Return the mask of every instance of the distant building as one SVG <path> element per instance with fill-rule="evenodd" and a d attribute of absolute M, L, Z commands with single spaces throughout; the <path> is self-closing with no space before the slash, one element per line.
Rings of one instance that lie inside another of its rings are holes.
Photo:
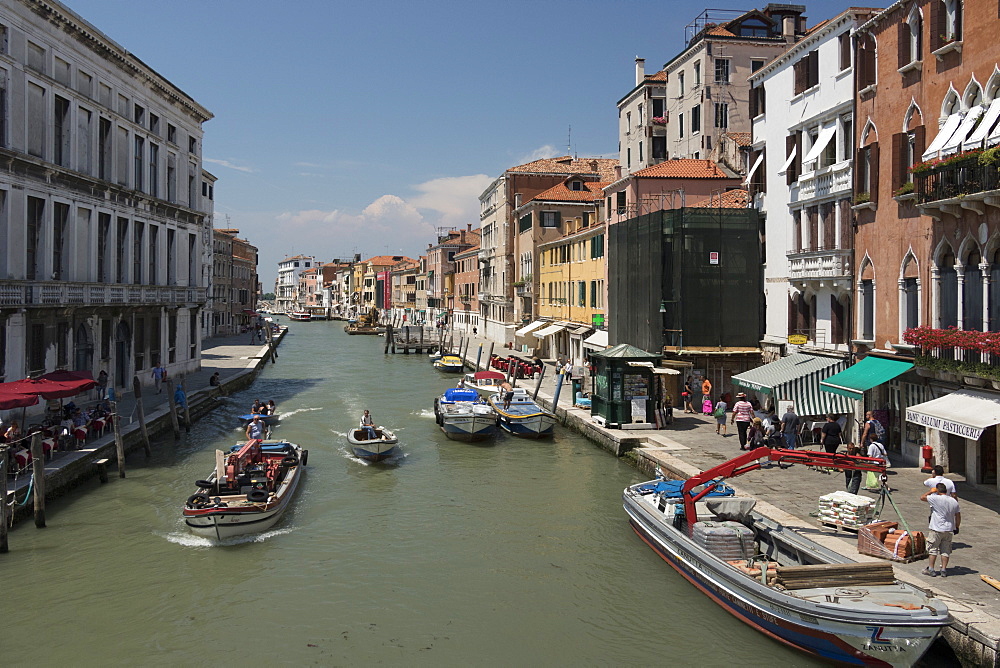
<path fill-rule="evenodd" d="M 454 288 L 455 294 L 454 321 L 455 327 L 468 331 L 475 327 L 478 332 L 480 318 L 478 300 L 478 290 L 480 277 L 479 260 L 480 246 L 476 244 L 454 255 Z"/>
<path fill-rule="evenodd" d="M 0 185 L 0 380 L 10 381 L 59 369 L 109 373 L 110 386 L 131 389 L 133 377 L 149 383 L 151 365 L 161 363 L 178 375 L 199 369 L 203 315 L 212 269 L 212 205 L 214 177 L 202 169 L 202 126 L 213 114 L 133 54 L 58 1 L 11 0 L 0 4 L 0 156 L 4 161 Z"/>
<path fill-rule="evenodd" d="M 314 256 L 297 255 L 291 257 L 287 257 L 278 263 L 278 272 L 275 285 L 275 311 L 280 312 L 289 312 L 302 307 L 298 302 L 299 274 L 306 269 L 310 269 L 316 266 L 316 260 Z"/>
<path fill-rule="evenodd" d="M 480 242 L 480 231 L 472 230 L 470 223 L 465 230 L 450 230 L 439 234 L 436 244 L 429 244 L 427 250 L 427 291 L 428 307 L 435 311 L 435 317 L 441 316 L 447 318 L 445 314 L 456 309 L 456 293 L 454 285 L 455 261 L 456 254 L 466 250 Z"/>

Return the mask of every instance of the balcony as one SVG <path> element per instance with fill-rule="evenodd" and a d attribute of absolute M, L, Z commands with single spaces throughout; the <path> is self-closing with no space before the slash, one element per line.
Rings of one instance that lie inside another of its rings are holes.
<path fill-rule="evenodd" d="M 523 297 L 528 297 L 532 295 L 532 283 L 524 283 L 526 284 L 519 285 L 515 284 L 515 290 L 517 295 Z"/>
<path fill-rule="evenodd" d="M 985 214 L 987 205 L 1000 207 L 1000 172 L 995 164 L 979 164 L 980 151 L 973 151 L 955 156 L 924 171 L 914 172 L 914 184 L 918 205 L 922 212 L 939 220 L 944 212 L 960 218 L 964 210 L 971 210 L 980 215 Z"/>
<path fill-rule="evenodd" d="M 786 255 L 789 263 L 789 278 L 790 282 L 813 280 L 848 280 L 852 273 L 853 251 L 849 249 L 820 249 L 816 250 L 788 251 Z"/>
<path fill-rule="evenodd" d="M 849 159 L 848 160 L 801 175 L 798 180 L 798 189 L 796 201 L 801 201 L 843 193 L 847 194 L 851 192 L 852 187 L 851 178 L 851 169 L 852 163 Z"/>
<path fill-rule="evenodd" d="M 133 285 L 112 285 L 101 283 L 81 283 L 54 281 L 2 281 L 0 285 L 0 307 L 57 307 L 87 305 L 161 305 L 170 306 L 203 305 L 207 299 L 207 289 L 202 287 Z"/>
<path fill-rule="evenodd" d="M 903 335 L 904 342 L 917 348 L 915 362 L 919 376 L 980 387 L 991 383 L 994 389 L 1000 389 L 1000 345 L 996 340 L 996 333 L 951 328 L 940 329 L 923 326 L 906 330 Z"/>

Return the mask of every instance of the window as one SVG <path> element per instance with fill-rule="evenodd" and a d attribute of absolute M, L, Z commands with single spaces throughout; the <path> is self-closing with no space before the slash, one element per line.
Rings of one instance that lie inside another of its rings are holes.
<path fill-rule="evenodd" d="M 83 95 L 89 98 L 93 98 L 93 77 L 81 70 L 77 70 L 76 90 Z"/>
<path fill-rule="evenodd" d="M 858 50 L 855 62 L 857 69 L 855 77 L 858 90 L 861 91 L 871 86 L 874 86 L 876 82 L 876 69 L 877 65 L 876 56 L 876 46 L 873 36 L 869 34 L 865 34 L 859 37 L 858 44 Z"/>
<path fill-rule="evenodd" d="M 898 23 L 898 67 L 902 68 L 912 63 L 922 60 L 922 19 L 918 9 L 914 6 L 905 22 Z"/>
<path fill-rule="evenodd" d="M 29 196 L 27 200 L 26 259 L 26 280 L 35 280 L 42 276 L 41 268 L 40 245 L 45 203 L 43 199 Z"/>
<path fill-rule="evenodd" d="M 957 307 L 958 301 L 958 285 L 957 272 L 955 266 L 955 256 L 948 250 L 943 256 L 939 264 L 938 315 L 939 319 L 938 328 L 958 327 Z"/>
<path fill-rule="evenodd" d="M 730 80 L 730 60 L 728 59 L 717 58 L 715 61 L 715 83 L 720 84 L 728 84 Z"/>
<path fill-rule="evenodd" d="M 963 318 L 963 329 L 973 331 L 982 331 L 983 327 L 983 273 L 979 266 L 982 260 L 978 250 L 972 249 L 966 257 L 964 264 L 964 280 L 962 286 Z"/>
<path fill-rule="evenodd" d="M 46 51 L 43 47 L 28 40 L 27 45 L 27 67 L 41 74 L 46 74 Z"/>
<path fill-rule="evenodd" d="M 693 65 L 693 83 L 694 87 L 701 86 L 701 71 L 700 62 L 695 62 Z"/>
<path fill-rule="evenodd" d="M 678 115 L 678 137 L 683 139 L 684 135 L 684 114 L 682 113 Z"/>
<path fill-rule="evenodd" d="M 555 228 L 559 226 L 561 216 L 559 211 L 541 211 L 541 228 Z"/>
<path fill-rule="evenodd" d="M 859 198 L 865 195 L 875 204 L 878 200 L 878 162 L 879 154 L 877 141 L 859 149 L 855 167 L 856 183 L 856 192 Z"/>
<path fill-rule="evenodd" d="M 861 302 L 861 329 L 862 339 L 868 341 L 874 340 L 874 284 L 872 279 L 861 280 L 860 294 Z"/>
<path fill-rule="evenodd" d="M 138 104 L 134 104 L 134 122 L 140 126 L 144 125 L 145 109 Z"/>
<path fill-rule="evenodd" d="M 59 96 L 54 96 L 54 162 L 60 166 L 69 167 L 69 162 L 71 149 L 70 144 L 71 139 L 69 111 L 69 101 Z"/>
<path fill-rule="evenodd" d="M 70 87 L 71 81 L 71 64 L 56 56 L 54 59 L 54 66 L 53 77 L 56 81 L 64 86 Z"/>
<path fill-rule="evenodd" d="M 750 112 L 751 118 L 754 118 L 765 113 L 765 89 L 763 83 L 760 84 L 750 89 Z"/>
<path fill-rule="evenodd" d="M 108 213 L 98 213 L 98 220 L 97 259 L 97 281 L 101 283 L 110 283 L 110 275 L 107 256 L 110 242 L 111 215 Z"/>
<path fill-rule="evenodd" d="M 28 100 L 28 135 L 27 152 L 31 155 L 45 159 L 46 117 L 45 99 L 46 89 L 29 82 L 27 86 Z"/>
<path fill-rule="evenodd" d="M 159 227 L 151 224 L 148 227 L 148 269 L 146 281 L 148 284 L 155 285 L 159 283 L 157 270 L 159 262 L 158 251 L 158 237 Z"/>
<path fill-rule="evenodd" d="M 819 84 L 819 59 L 817 50 L 813 50 L 804 56 L 793 66 L 794 82 L 794 94 L 797 95 Z"/>
<path fill-rule="evenodd" d="M 742 23 L 739 28 L 739 36 L 744 37 L 771 37 L 771 27 L 760 18 L 749 18 Z"/>
<path fill-rule="evenodd" d="M 626 168 L 630 168 L 631 166 L 631 149 L 630 147 L 626 149 Z"/>
<path fill-rule="evenodd" d="M 631 133 L 632 127 L 632 122 L 631 118 L 632 116 L 631 112 L 626 112 L 626 133 Z"/>
<path fill-rule="evenodd" d="M 7 129 L 8 125 L 7 118 L 7 72 L 0 68 L 0 147 L 6 147 L 9 145 L 7 139 Z"/>
<path fill-rule="evenodd" d="M 45 354 L 47 347 L 45 337 L 45 324 L 33 324 L 30 327 L 31 334 L 28 345 L 29 349 L 29 372 L 41 372 L 45 371 Z"/>
<path fill-rule="evenodd" d="M 766 61 L 761 59 L 751 59 L 750 63 L 751 65 L 751 73 L 755 72 L 762 68 L 765 65 Z"/>
<path fill-rule="evenodd" d="M 652 104 L 652 118 L 662 118 L 664 115 L 664 103 L 665 101 L 661 98 L 655 98 L 651 100 Z"/>
<path fill-rule="evenodd" d="M 624 215 L 626 212 L 626 193 L 624 190 L 616 193 L 616 206 L 618 215 Z"/>
<path fill-rule="evenodd" d="M 652 156 L 653 160 L 661 161 L 666 159 L 666 136 L 654 136 L 652 139 Z"/>
<path fill-rule="evenodd" d="M 638 159 L 640 164 L 642 164 L 644 159 L 643 154 L 643 143 L 641 140 L 638 144 Z"/>
<path fill-rule="evenodd" d="M 167 141 L 173 144 L 176 144 L 176 138 L 177 130 L 175 126 L 168 123 L 167 126 Z"/>
<path fill-rule="evenodd" d="M 156 114 L 150 113 L 149 120 L 149 128 L 151 133 L 159 137 L 160 118 Z"/>
<path fill-rule="evenodd" d="M 149 187 L 148 192 L 155 197 L 159 197 L 158 182 L 159 184 L 158 161 L 158 145 L 151 142 L 149 146 Z"/>
<path fill-rule="evenodd" d="M 144 157 L 144 140 L 140 137 L 134 137 L 134 175 L 133 188 L 136 190 L 142 190 L 144 181 L 143 177 L 144 171 L 143 161 Z"/>
<path fill-rule="evenodd" d="M 685 93 L 685 79 L 684 72 L 678 72 L 678 96 L 683 97 Z"/>
<path fill-rule="evenodd" d="M 728 128 L 728 103 L 715 103 L 715 120 L 714 127 L 723 129 Z"/>
<path fill-rule="evenodd" d="M 590 283 L 590 308 L 597 308 L 597 281 L 593 279 Z"/>
<path fill-rule="evenodd" d="M 591 259 L 598 259 L 604 256 L 604 234 L 592 237 L 590 241 L 590 255 Z"/>
<path fill-rule="evenodd" d="M 142 261 L 143 239 L 143 233 L 144 227 L 143 223 L 136 222 L 134 225 L 133 240 L 133 270 L 132 283 L 137 284 L 142 284 Z"/>
<path fill-rule="evenodd" d="M 892 184 L 894 189 L 897 189 L 905 184 L 914 181 L 909 169 L 919 161 L 924 149 L 924 125 L 912 130 L 894 135 L 892 139 L 893 145 Z"/>
<path fill-rule="evenodd" d="M 845 32 L 838 36 L 839 70 L 843 71 L 847 69 L 851 66 L 851 37 L 850 32 Z"/>
<path fill-rule="evenodd" d="M 701 116 L 701 105 L 696 105 L 692 108 L 691 115 L 691 133 L 694 134 L 700 132 Z"/>
<path fill-rule="evenodd" d="M 126 276 L 125 270 L 126 262 L 126 254 L 128 231 L 129 222 L 127 218 L 118 217 L 116 256 L 116 282 L 120 284 L 128 282 Z"/>
<path fill-rule="evenodd" d="M 66 262 L 68 258 L 66 253 L 69 206 L 63 203 L 54 203 L 53 208 L 53 229 L 52 252 L 52 280 L 66 280 L 68 276 Z"/>
<path fill-rule="evenodd" d="M 189 153 L 193 154 L 197 154 L 197 139 L 194 137 L 189 137 Z"/>

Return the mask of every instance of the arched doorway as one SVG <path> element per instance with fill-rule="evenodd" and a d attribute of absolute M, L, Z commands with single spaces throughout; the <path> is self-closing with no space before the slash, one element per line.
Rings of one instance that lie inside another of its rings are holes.
<path fill-rule="evenodd" d="M 131 340 L 131 333 L 128 324 L 123 321 L 117 325 L 115 340 L 115 386 L 124 388 L 128 387 Z"/>
<path fill-rule="evenodd" d="M 983 330 L 983 275 L 980 267 L 981 256 L 977 249 L 972 249 L 965 258 L 963 275 L 963 329 L 979 331 Z"/>
<path fill-rule="evenodd" d="M 94 346 L 90 336 L 89 331 L 86 325 L 80 324 L 75 332 L 74 343 L 74 370 L 79 371 L 92 371 Z"/>

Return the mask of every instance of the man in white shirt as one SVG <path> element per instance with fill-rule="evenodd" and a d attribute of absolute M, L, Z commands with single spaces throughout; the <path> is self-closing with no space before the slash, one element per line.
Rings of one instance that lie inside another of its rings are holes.
<path fill-rule="evenodd" d="M 944 484 L 949 495 L 957 499 L 957 494 L 954 482 L 948 479 L 943 476 L 944 470 L 942 465 L 935 465 L 932 470 L 935 476 L 925 480 L 923 484 L 930 489 L 934 489 L 938 483 Z"/>
<path fill-rule="evenodd" d="M 923 494 L 920 499 L 929 503 L 931 511 L 927 541 L 929 564 L 921 573 L 933 577 L 938 576 L 946 578 L 952 543 L 952 537 L 959 532 L 961 521 L 960 507 L 958 501 L 947 493 L 947 486 L 942 483 L 937 483 L 935 488 Z M 941 556 L 941 571 L 935 571 L 935 564 L 938 556 Z"/>

